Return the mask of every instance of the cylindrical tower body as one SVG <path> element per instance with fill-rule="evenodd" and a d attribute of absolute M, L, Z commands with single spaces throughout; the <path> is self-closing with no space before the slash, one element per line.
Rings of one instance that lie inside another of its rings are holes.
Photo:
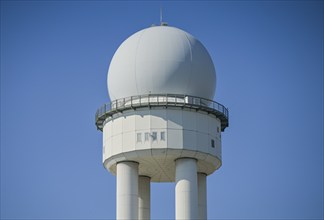
<path fill-rule="evenodd" d="M 116 187 L 117 185 L 116 198 L 117 203 L 116 207 L 117 219 L 133 220 L 138 218 L 138 164 L 139 163 L 135 162 L 124 161 L 117 163 L 117 180 Z"/>
<path fill-rule="evenodd" d="M 96 116 L 96 122 L 97 128 L 103 131 L 103 162 L 106 169 L 117 176 L 117 218 L 132 219 L 150 219 L 150 182 L 176 182 L 176 219 L 207 219 L 206 188 L 206 176 L 211 174 L 221 166 L 221 133 L 228 125 L 228 110 L 222 105 L 213 101 L 216 85 L 216 73 L 211 57 L 206 49 L 199 40 L 186 32 L 177 28 L 165 26 L 157 26 L 144 29 L 132 35 L 122 43 L 112 58 L 108 73 L 108 87 L 111 103 L 105 105 L 98 110 Z M 202 177 L 200 173 L 207 174 Z"/>
<path fill-rule="evenodd" d="M 198 202 L 197 179 L 197 163 L 196 159 L 188 158 L 181 158 L 176 160 L 176 190 L 175 188 L 176 193 L 175 198 L 176 202 L 176 220 L 191 219 L 198 219 Z"/>
<path fill-rule="evenodd" d="M 207 192 L 206 188 L 207 188 L 206 184 L 206 179 L 207 175 L 204 173 L 198 173 L 198 214 L 199 212 L 198 219 L 201 220 L 206 220 L 207 218 Z"/>
<path fill-rule="evenodd" d="M 139 176 L 139 194 L 138 198 L 139 212 L 139 220 L 149 220 L 150 218 L 150 180 L 151 178 L 147 176 Z"/>

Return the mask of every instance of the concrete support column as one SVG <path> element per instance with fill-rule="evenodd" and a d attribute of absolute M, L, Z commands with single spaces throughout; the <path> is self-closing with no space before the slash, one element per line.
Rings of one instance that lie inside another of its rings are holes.
<path fill-rule="evenodd" d="M 117 180 L 116 201 L 117 199 L 116 206 L 117 210 L 116 211 L 116 218 L 119 220 L 134 220 L 138 219 L 138 163 L 136 162 L 124 161 L 126 162 L 121 162 L 117 163 Z"/>
<path fill-rule="evenodd" d="M 198 173 L 198 209 L 199 217 L 198 219 L 202 220 L 206 220 L 207 218 L 207 197 L 206 182 L 206 178 L 208 176 L 204 173 Z"/>
<path fill-rule="evenodd" d="M 188 158 L 181 158 L 176 160 L 176 179 L 175 200 L 176 206 L 175 210 L 176 214 L 176 220 L 194 220 L 198 219 L 198 204 L 197 169 L 197 164 L 196 159 Z"/>
<path fill-rule="evenodd" d="M 150 177 L 146 176 L 139 176 L 139 189 L 138 194 L 139 192 L 138 199 L 138 219 L 141 220 L 149 220 L 150 218 Z"/>

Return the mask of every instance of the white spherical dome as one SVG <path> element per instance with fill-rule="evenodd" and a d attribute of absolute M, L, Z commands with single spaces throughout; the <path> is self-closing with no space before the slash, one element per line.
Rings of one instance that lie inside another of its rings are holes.
<path fill-rule="evenodd" d="M 208 99 L 213 99 L 216 86 L 216 75 L 214 66 L 211 58 L 205 47 L 195 38 L 186 32 L 177 28 L 166 26 L 157 26 L 144 29 L 132 35 L 122 43 L 113 56 L 108 72 L 108 90 L 111 101 L 132 96 L 150 94 L 171 94 L 188 95 L 200 97 Z"/>

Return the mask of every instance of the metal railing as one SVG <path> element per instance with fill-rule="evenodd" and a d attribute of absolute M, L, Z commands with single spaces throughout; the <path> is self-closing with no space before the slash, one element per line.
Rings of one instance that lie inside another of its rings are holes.
<path fill-rule="evenodd" d="M 95 118 L 97 129 L 102 130 L 104 125 L 104 121 L 109 117 L 116 113 L 124 111 L 130 109 L 134 109 L 144 107 L 153 107 L 157 106 L 174 107 L 187 108 L 205 111 L 214 115 L 221 120 L 221 130 L 223 131 L 228 125 L 229 113 L 227 108 L 223 105 L 214 101 L 198 97 L 185 95 L 165 94 L 149 94 L 145 95 L 133 96 L 129 97 L 115 100 L 109 103 L 105 104 L 98 109 L 96 113 Z"/>

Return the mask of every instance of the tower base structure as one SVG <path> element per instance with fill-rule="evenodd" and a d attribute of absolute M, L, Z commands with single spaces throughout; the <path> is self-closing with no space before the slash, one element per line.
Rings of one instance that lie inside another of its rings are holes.
<path fill-rule="evenodd" d="M 150 219 L 150 182 L 176 182 L 175 189 L 176 219 L 207 219 L 207 202 L 206 177 L 218 169 L 221 165 L 221 133 L 228 125 L 228 113 L 226 108 L 219 104 L 212 101 L 199 98 L 184 96 L 151 95 L 149 96 L 118 100 L 110 105 L 110 109 L 106 107 L 97 114 L 97 127 L 103 130 L 103 162 L 106 169 L 117 176 L 117 219 Z"/>

